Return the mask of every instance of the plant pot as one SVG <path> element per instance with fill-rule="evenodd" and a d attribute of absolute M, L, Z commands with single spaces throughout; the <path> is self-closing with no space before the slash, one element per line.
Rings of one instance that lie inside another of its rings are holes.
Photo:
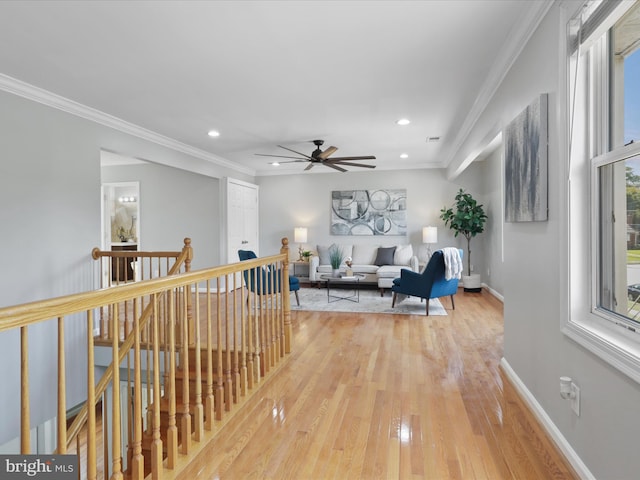
<path fill-rule="evenodd" d="M 467 292 L 481 292 L 481 276 L 478 274 L 473 274 L 468 276 L 462 276 L 464 291 Z"/>
<path fill-rule="evenodd" d="M 337 269 L 333 269 L 332 272 L 332 277 L 340 277 L 340 270 L 339 268 Z"/>

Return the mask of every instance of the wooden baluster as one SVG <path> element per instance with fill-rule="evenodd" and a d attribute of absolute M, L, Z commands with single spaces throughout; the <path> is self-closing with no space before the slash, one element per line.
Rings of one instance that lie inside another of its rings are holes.
<path fill-rule="evenodd" d="M 260 353 L 260 366 L 262 369 L 259 376 L 264 377 L 269 371 L 270 363 L 269 358 L 271 358 L 271 351 L 269 348 L 269 337 L 268 322 L 269 312 L 266 311 L 268 306 L 269 298 L 266 289 L 266 285 L 261 286 L 265 291 L 258 298 L 260 305 L 258 308 L 260 309 L 260 342 L 262 346 Z"/>
<path fill-rule="evenodd" d="M 30 408 L 29 389 L 28 340 L 28 327 L 24 326 L 20 328 L 21 344 L 21 441 L 21 454 L 30 454 Z"/>
<path fill-rule="evenodd" d="M 194 422 L 194 441 L 201 442 L 204 428 L 204 413 L 202 399 L 202 382 L 201 347 L 200 324 L 200 309 L 199 292 L 198 283 L 195 286 L 195 304 L 196 308 L 195 329 L 195 387 Z"/>
<path fill-rule="evenodd" d="M 247 384 L 249 389 L 252 389 L 254 384 L 254 367 L 254 339 L 255 313 L 253 309 L 254 302 L 252 298 L 250 285 L 246 285 L 247 305 L 247 326 L 248 348 L 246 354 L 248 359 L 247 372 Z M 250 279 L 248 273 L 246 277 Z"/>
<path fill-rule="evenodd" d="M 247 378 L 247 365 L 246 361 L 247 351 L 246 331 L 247 315 L 247 306 L 245 303 L 245 288 L 244 281 L 240 280 L 240 307 L 241 311 L 240 326 L 241 329 L 240 334 L 240 389 L 242 396 L 246 396 L 248 383 Z"/>
<path fill-rule="evenodd" d="M 113 379 L 112 384 L 112 457 L 112 472 L 111 479 L 118 480 L 123 478 L 121 469 L 122 469 L 121 429 L 120 390 L 119 333 L 119 321 L 113 321 L 112 342 Z M 118 304 L 114 304 L 114 314 L 116 319 L 120 318 Z"/>
<path fill-rule="evenodd" d="M 209 278 L 206 282 L 207 310 L 207 355 L 206 359 L 207 363 L 207 378 L 206 389 L 205 412 L 205 428 L 209 431 L 213 430 L 213 422 L 215 406 L 213 391 L 213 356 L 212 351 L 213 347 L 212 340 L 212 317 L 211 294 L 211 284 Z"/>
<path fill-rule="evenodd" d="M 154 312 L 145 326 L 146 338 L 146 366 L 147 364 L 146 373 L 146 397 L 147 401 L 146 403 L 147 407 L 146 418 L 146 430 L 148 434 L 152 434 L 152 425 L 153 417 L 152 413 L 153 409 L 149 407 L 152 405 L 152 395 L 153 387 L 151 374 L 153 370 L 153 364 L 152 353 L 154 346 L 152 334 L 149 333 L 154 321 L 154 317 L 158 312 Z"/>
<path fill-rule="evenodd" d="M 262 312 L 261 303 L 262 296 L 258 293 L 254 293 L 254 336 L 255 334 L 254 369 L 255 373 L 254 378 L 256 384 L 259 383 L 263 373 L 263 348 L 261 332 L 262 322 Z M 260 269 L 256 268 L 254 272 L 253 282 L 254 286 L 254 292 L 259 292 L 257 289 L 257 275 Z"/>
<path fill-rule="evenodd" d="M 270 269 L 271 281 L 271 291 L 269 294 L 270 299 L 269 316 L 269 349 L 269 364 L 272 368 L 276 363 L 276 337 L 275 324 L 276 302 L 277 283 L 278 279 L 277 275 L 278 273 L 277 265 L 273 262 Z"/>
<path fill-rule="evenodd" d="M 272 342 L 273 346 L 272 351 L 272 365 L 274 366 L 277 364 L 280 353 L 278 331 L 278 319 L 279 315 L 282 286 L 280 275 L 281 275 L 281 270 L 277 264 L 274 267 L 274 282 L 272 310 Z M 276 289 L 275 285 L 280 286 Z"/>
<path fill-rule="evenodd" d="M 236 404 L 240 399 L 240 375 L 239 368 L 238 345 L 237 337 L 238 333 L 238 317 L 237 312 L 238 308 L 237 297 L 237 274 L 233 274 L 233 326 L 231 334 L 233 346 L 233 399 Z"/>
<path fill-rule="evenodd" d="M 191 426 L 190 403 L 190 388 L 189 384 L 190 380 L 189 361 L 189 323 L 187 320 L 187 305 L 186 298 L 191 295 L 187 294 L 188 285 L 182 288 L 182 299 L 180 311 L 182 339 L 181 346 L 181 355 L 182 359 L 181 364 L 183 374 L 182 387 L 181 439 L 181 448 L 180 452 L 185 455 L 188 454 L 191 448 Z"/>
<path fill-rule="evenodd" d="M 152 331 L 153 341 L 153 410 L 151 457 L 151 471 L 153 480 L 159 480 L 162 478 L 163 448 L 160 430 L 160 393 L 161 389 L 160 376 L 160 349 L 159 332 L 160 326 L 159 307 L 157 294 L 153 293 L 152 319 L 153 325 Z"/>
<path fill-rule="evenodd" d="M 225 333 L 225 359 L 226 363 L 224 368 L 225 380 L 224 398 L 226 411 L 230 411 L 232 403 L 232 391 L 231 360 L 231 353 L 230 330 L 229 326 L 230 316 L 229 314 L 230 310 L 229 300 L 231 283 L 228 273 L 225 277 L 225 313 L 224 317 Z"/>
<path fill-rule="evenodd" d="M 103 413 L 102 411 L 103 451 L 103 464 L 102 468 L 106 479 L 108 477 L 109 467 L 109 435 L 109 431 L 108 424 L 109 426 L 108 403 L 108 398 L 106 392 L 102 395 Z"/>
<path fill-rule="evenodd" d="M 176 464 L 178 449 L 178 433 L 176 423 L 176 387 L 175 383 L 176 369 L 176 340 L 175 336 L 176 330 L 176 307 L 175 290 L 169 293 L 169 323 L 168 327 L 169 333 L 169 409 L 167 435 L 167 468 L 174 469 Z"/>
<path fill-rule="evenodd" d="M 76 436 L 76 449 L 78 464 L 78 476 L 79 480 L 81 479 L 82 465 L 81 444 L 81 433 L 79 432 Z M 87 473 L 87 478 L 89 478 L 88 475 Z M 87 444 L 88 446 L 88 441 Z"/>
<path fill-rule="evenodd" d="M 57 454 L 67 454 L 67 449 L 66 396 L 66 377 L 65 362 L 64 321 L 64 317 L 58 317 L 58 398 L 57 413 L 58 417 L 57 428 Z"/>
<path fill-rule="evenodd" d="M 216 339 L 217 347 L 217 383 L 215 398 L 216 420 L 222 420 L 224 399 L 223 375 L 222 350 L 222 335 L 221 312 L 221 296 L 220 292 L 221 288 L 220 282 L 221 278 L 218 276 L 217 286 L 218 286 L 216 295 L 217 303 L 216 328 L 217 335 Z"/>
<path fill-rule="evenodd" d="M 87 480 L 96 480 L 97 476 L 97 464 L 96 455 L 97 451 L 96 438 L 96 418 L 95 407 L 96 403 L 95 394 L 95 375 L 93 366 L 95 365 L 93 330 L 93 310 L 87 311 L 87 404 L 88 408 L 87 413 L 87 423 L 86 460 Z"/>
<path fill-rule="evenodd" d="M 282 239 L 282 246 L 280 252 L 282 254 L 286 254 L 287 256 L 284 263 L 283 274 L 283 290 L 284 294 L 283 299 L 283 306 L 284 348 L 284 353 L 291 353 L 292 343 L 292 339 L 291 310 L 290 298 L 289 291 L 290 287 L 289 282 L 289 242 L 287 237 L 282 238 Z"/>
<path fill-rule="evenodd" d="M 142 392 L 141 359 L 139 313 L 138 306 L 141 299 L 137 298 L 138 302 L 134 301 L 133 321 L 134 335 L 134 391 L 132 423 L 133 423 L 133 432 L 132 453 L 131 462 L 129 466 L 129 472 L 131 480 L 142 480 L 144 477 L 144 458 L 142 454 Z"/>
<path fill-rule="evenodd" d="M 290 298 L 289 288 L 285 282 L 284 266 L 280 271 L 281 275 L 282 275 L 281 282 L 282 287 L 280 291 L 279 300 L 279 306 L 277 320 L 277 331 L 278 353 L 279 353 L 278 358 L 284 357 L 285 350 L 284 331 L 284 324 L 283 322 L 284 318 L 285 298 Z M 288 280 L 288 274 L 287 277 Z"/>

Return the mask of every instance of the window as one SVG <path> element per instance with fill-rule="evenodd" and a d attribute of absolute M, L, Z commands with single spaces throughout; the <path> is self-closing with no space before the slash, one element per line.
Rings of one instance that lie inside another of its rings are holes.
<path fill-rule="evenodd" d="M 570 262 L 569 267 L 570 319 L 564 331 L 640 381 L 640 30 L 637 23 L 640 18 L 640 2 L 608 2 L 599 0 L 587 2 L 578 16 L 569 22 L 569 149 L 570 153 L 569 216 Z"/>

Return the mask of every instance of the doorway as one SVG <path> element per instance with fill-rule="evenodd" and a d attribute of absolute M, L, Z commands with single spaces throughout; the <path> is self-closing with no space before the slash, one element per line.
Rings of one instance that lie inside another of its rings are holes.
<path fill-rule="evenodd" d="M 139 182 L 123 182 L 119 183 L 102 183 L 102 250 L 110 250 L 114 251 L 123 250 L 135 251 L 140 249 L 140 205 Z M 108 280 L 126 281 L 138 280 L 136 273 L 137 269 L 134 261 L 123 258 L 120 267 L 114 270 L 122 278 L 103 279 L 103 285 L 109 284 Z"/>

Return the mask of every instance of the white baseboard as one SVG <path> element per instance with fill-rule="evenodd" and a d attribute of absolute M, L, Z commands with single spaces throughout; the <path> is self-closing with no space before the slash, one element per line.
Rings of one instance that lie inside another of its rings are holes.
<path fill-rule="evenodd" d="M 509 364 L 507 360 L 503 357 L 500 362 L 500 366 L 510 382 L 518 392 L 546 432 L 582 480 L 595 480 L 596 479 L 568 442 L 536 399 L 521 380 Z"/>
<path fill-rule="evenodd" d="M 496 298 L 502 302 L 503 304 L 504 302 L 504 296 L 495 290 L 485 283 L 482 283 L 482 287 L 486 289 Z"/>

